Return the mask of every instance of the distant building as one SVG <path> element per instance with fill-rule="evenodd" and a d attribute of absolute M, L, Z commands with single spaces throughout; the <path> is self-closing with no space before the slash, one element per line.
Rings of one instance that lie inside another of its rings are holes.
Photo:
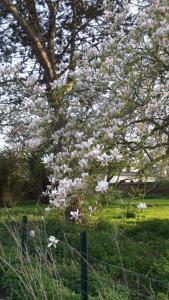
<path fill-rule="evenodd" d="M 157 180 L 153 177 L 144 178 L 143 176 L 140 181 L 139 175 L 137 171 L 132 171 L 130 172 L 123 172 L 119 175 L 121 176 L 113 176 L 111 180 L 110 179 L 110 183 L 117 183 L 124 182 L 128 183 L 133 182 L 154 182 Z"/>

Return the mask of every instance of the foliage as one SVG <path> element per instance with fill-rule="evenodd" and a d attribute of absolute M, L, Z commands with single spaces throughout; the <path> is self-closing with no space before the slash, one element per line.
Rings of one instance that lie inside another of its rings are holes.
<path fill-rule="evenodd" d="M 1 152 L 0 159 L 0 190 L 1 206 L 13 206 L 15 201 L 16 201 L 16 196 L 17 198 L 19 193 L 20 195 L 20 201 L 22 198 L 22 194 L 28 182 L 29 171 L 27 169 L 27 163 L 25 158 L 21 155 L 17 155 L 12 151 L 8 150 L 8 151 Z"/>
<path fill-rule="evenodd" d="M 1 152 L 0 157 L 0 206 L 13 206 L 15 202 L 20 201 L 18 202 L 29 200 L 30 198 L 36 201 L 41 201 L 40 197 L 48 182 L 46 169 L 44 167 L 41 163 L 38 157 L 38 152 L 36 155 L 32 153 L 27 154 L 27 155 L 21 152 L 18 153 L 8 149 L 3 152 Z M 17 198 L 19 194 L 19 199 Z"/>

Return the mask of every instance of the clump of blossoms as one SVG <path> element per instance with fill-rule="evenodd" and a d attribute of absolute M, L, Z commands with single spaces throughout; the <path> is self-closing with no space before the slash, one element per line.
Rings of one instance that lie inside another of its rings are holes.
<path fill-rule="evenodd" d="M 0 115 L 2 122 L 7 128 L 7 141 L 12 149 L 19 151 L 23 150 L 28 153 L 34 151 L 44 144 L 44 141 L 46 137 L 46 128 L 50 129 L 51 121 L 54 116 L 54 111 L 51 107 L 48 100 L 48 93 L 46 89 L 46 85 L 39 81 L 38 74 L 30 75 L 28 76 L 29 71 L 27 69 L 23 74 L 23 61 L 20 62 L 18 57 L 18 63 L 13 62 L 7 63 L 6 61 L 2 61 L 1 68 L 0 67 L 1 83 L 5 81 L 7 87 L 5 92 L 2 83 L 0 87 L 1 103 Z M 6 102 L 9 97 L 9 103 Z M 3 126 L 0 131 L 3 132 Z M 7 96 L 4 96 L 6 91 Z"/>
<path fill-rule="evenodd" d="M 71 144 L 69 141 L 73 138 L 69 136 L 68 131 L 64 132 L 62 131 L 62 142 L 65 133 L 65 139 L 67 146 L 65 150 L 55 155 L 53 153 L 49 155 L 45 155 L 42 161 L 51 171 L 49 178 L 50 184 L 47 188 L 45 195 L 48 195 L 50 205 L 47 209 L 49 212 L 51 208 L 60 208 L 64 211 L 69 204 L 69 201 L 73 195 L 81 195 L 93 190 L 94 192 L 101 193 L 106 193 L 109 186 L 109 182 L 106 174 L 102 180 L 101 178 L 103 173 L 107 174 L 109 167 L 116 165 L 116 168 L 122 164 L 123 156 L 117 148 L 107 151 L 106 147 L 102 144 L 98 144 L 98 137 L 84 139 L 84 134 L 82 135 L 74 133 L 74 140 L 77 143 Z M 98 175 L 96 172 L 97 168 Z"/>

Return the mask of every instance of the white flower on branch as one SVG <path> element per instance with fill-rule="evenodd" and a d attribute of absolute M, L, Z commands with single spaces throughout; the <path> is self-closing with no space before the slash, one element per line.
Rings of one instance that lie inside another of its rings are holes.
<path fill-rule="evenodd" d="M 112 160 L 112 156 L 110 156 L 105 153 L 104 153 L 98 157 L 99 162 L 100 160 L 101 166 L 105 166 L 108 165 L 109 161 Z"/>
<path fill-rule="evenodd" d="M 88 160 L 83 158 L 79 161 L 79 166 L 82 168 L 84 168 L 88 166 Z"/>
<path fill-rule="evenodd" d="M 102 193 L 107 192 L 108 186 L 107 178 L 105 177 L 103 180 L 99 181 L 98 182 L 96 188 L 95 187 L 96 192 L 101 192 Z"/>
<path fill-rule="evenodd" d="M 79 220 L 79 219 L 81 215 L 81 213 L 79 213 L 79 209 L 76 210 L 78 211 L 72 211 L 70 212 L 71 216 L 70 219 Z"/>
<path fill-rule="evenodd" d="M 97 158 L 101 153 L 101 147 L 102 146 L 98 145 L 89 152 L 85 155 L 85 158 L 91 160 Z"/>
<path fill-rule="evenodd" d="M 52 152 L 50 155 L 46 154 L 42 159 L 42 162 L 47 165 L 48 165 L 53 162 L 54 158 L 54 154 Z"/>

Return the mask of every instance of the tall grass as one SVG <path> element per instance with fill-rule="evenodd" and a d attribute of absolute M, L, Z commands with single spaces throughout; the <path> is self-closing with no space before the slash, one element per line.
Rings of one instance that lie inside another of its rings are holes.
<path fill-rule="evenodd" d="M 27 246 L 25 256 L 21 248 L 20 229 L 17 223 L 14 222 L 14 216 L 8 214 L 8 221 L 0 225 L 3 226 L 3 235 L 6 240 L 2 239 L 0 243 L 0 257 L 1 279 L 2 286 L 6 289 L 7 299 L 24 300 L 58 300 L 73 300 L 80 299 L 80 254 L 78 250 L 71 246 L 65 238 L 65 241 L 59 241 L 58 249 L 47 247 L 48 241 L 48 235 L 45 227 L 45 223 L 34 223 L 35 237 L 29 237 L 29 227 L 27 234 L 28 235 Z M 104 277 L 102 268 L 98 269 L 89 262 L 87 262 L 89 271 L 89 299 L 97 300 L 128 299 L 128 290 L 123 286 L 114 283 L 110 275 L 104 269 Z"/>
<path fill-rule="evenodd" d="M 37 222 L 29 223 L 27 230 L 27 244 L 26 253 L 24 256 L 21 247 L 21 234 L 18 219 L 10 210 L 3 210 L 3 221 L 0 225 L 0 284 L 6 291 L 6 299 L 15 300 L 55 300 L 80 300 L 80 290 L 81 286 L 80 277 L 80 264 L 79 241 L 79 234 L 80 228 L 77 229 L 76 240 L 73 241 L 74 237 L 71 233 L 64 232 L 66 227 L 54 228 L 53 225 L 57 226 L 55 222 L 50 223 L 51 228 L 49 229 L 45 221 L 41 221 L 40 215 Z M 88 262 L 89 276 L 89 300 L 139 300 L 143 299 L 148 300 L 165 300 L 169 299 L 168 292 L 168 286 L 166 282 L 150 278 L 148 274 L 141 274 L 127 268 L 121 250 L 121 246 L 124 237 L 120 235 L 116 228 L 113 233 L 114 248 L 112 248 L 112 252 L 116 250 L 116 256 L 118 261 L 113 263 L 111 259 L 111 252 L 106 260 L 100 258 L 98 251 L 104 251 L 104 247 L 95 250 L 89 252 Z M 48 248 L 48 238 L 52 231 L 59 240 L 56 249 L 54 247 Z M 35 230 L 35 237 L 31 237 L 29 233 L 31 229 Z M 110 229 L 103 224 L 102 232 Z M 160 286 L 158 293 L 154 288 L 155 284 Z M 98 237 L 94 231 L 93 239 Z M 57 234 L 62 230 L 62 235 Z M 107 238 L 106 243 L 110 243 Z M 103 242 L 101 238 L 100 244 Z M 109 236 L 110 240 L 113 238 Z"/>

